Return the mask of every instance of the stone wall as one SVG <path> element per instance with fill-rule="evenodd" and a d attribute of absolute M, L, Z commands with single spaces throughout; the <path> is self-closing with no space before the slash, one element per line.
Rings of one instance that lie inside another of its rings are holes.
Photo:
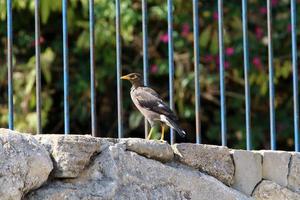
<path fill-rule="evenodd" d="M 32 200 L 59 200 L 66 199 L 70 200 L 123 199 L 164 199 L 239 200 L 256 199 L 263 200 L 300 199 L 300 153 L 278 151 L 254 151 L 234 150 L 219 146 L 182 143 L 171 146 L 166 143 L 135 138 L 122 139 L 102 138 L 96 138 L 86 135 L 40 135 L 34 136 L 27 134 L 22 134 L 4 129 L 0 129 L 0 200 L 7 200 L 27 199 Z"/>

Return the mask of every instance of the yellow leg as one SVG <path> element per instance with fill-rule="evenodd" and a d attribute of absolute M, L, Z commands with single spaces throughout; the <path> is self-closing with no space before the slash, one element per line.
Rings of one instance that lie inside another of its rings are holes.
<path fill-rule="evenodd" d="M 147 137 L 147 140 L 150 140 L 153 130 L 152 126 L 150 130 L 150 131 Z"/>
<path fill-rule="evenodd" d="M 162 125 L 161 132 L 161 137 L 160 141 L 164 141 L 164 125 Z"/>

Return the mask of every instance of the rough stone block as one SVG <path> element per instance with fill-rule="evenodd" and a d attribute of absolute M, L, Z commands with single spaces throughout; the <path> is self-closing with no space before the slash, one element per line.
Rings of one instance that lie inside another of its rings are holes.
<path fill-rule="evenodd" d="M 171 147 L 167 142 L 163 142 L 154 140 L 147 140 L 139 138 L 127 138 L 123 139 L 119 139 L 122 144 L 124 142 L 126 145 L 126 149 L 137 153 L 146 157 L 164 162 L 167 162 L 172 160 L 174 156 L 174 155 L 173 151 Z"/>
<path fill-rule="evenodd" d="M 0 200 L 16 200 L 20 199 L 28 192 L 41 186 L 45 182 L 46 182 L 50 173 L 53 168 L 53 164 L 49 155 L 45 148 L 36 141 L 31 135 L 18 133 L 18 132 L 5 129 L 0 129 Z"/>
<path fill-rule="evenodd" d="M 53 160 L 54 164 L 54 169 L 52 175 L 59 178 L 73 178 L 78 176 L 79 174 L 86 166 L 90 161 L 91 156 L 99 152 L 100 152 L 100 143 L 99 139 L 93 137 L 88 135 L 66 135 L 68 136 L 62 135 L 50 135 L 44 134 L 42 135 L 36 135 L 35 138 L 43 145 L 44 145 L 49 152 Z"/>
<path fill-rule="evenodd" d="M 253 197 L 257 200 L 298 200 L 300 199 L 300 195 L 284 187 L 283 187 L 276 183 L 268 180 L 264 180 L 257 186 L 253 194 Z"/>
<path fill-rule="evenodd" d="M 294 191 L 300 193 L 300 153 L 293 153 L 292 158 L 291 156 L 290 168 L 290 172 L 288 178 L 288 188 L 289 188 Z"/>
<path fill-rule="evenodd" d="M 233 181 L 234 170 L 234 166 L 233 161 L 231 157 L 229 149 L 225 147 L 210 145 L 197 144 L 187 143 L 178 144 L 172 145 L 173 150 L 175 154 L 175 158 L 182 163 L 195 168 L 210 175 L 215 177 L 227 185 L 232 185 Z"/>
<path fill-rule="evenodd" d="M 242 150 L 232 150 L 231 152 L 233 156 L 235 167 L 234 179 L 233 188 L 234 188 L 250 196 L 252 193 L 256 185 L 261 181 L 262 177 L 262 158 L 261 154 L 253 152 Z"/>
<path fill-rule="evenodd" d="M 170 166 L 154 160 L 148 159 L 132 151 L 126 151 L 125 145 L 114 144 L 103 150 L 91 163 L 79 177 L 66 181 L 59 179 L 50 181 L 46 186 L 34 191 L 24 198 L 28 200 L 59 200 L 63 199 L 78 200 L 82 199 L 87 200 L 109 199 L 124 200 L 130 199 L 153 200 L 175 200 L 179 199 L 188 200 L 250 200 L 251 198 L 225 185 L 216 179 L 189 167 L 178 167 Z"/>
<path fill-rule="evenodd" d="M 263 156 L 263 178 L 269 180 L 273 181 L 279 184 L 284 187 L 288 185 L 288 181 L 287 178 L 289 170 L 289 165 L 291 154 L 288 152 L 282 151 L 278 151 L 262 150 L 264 151 L 259 151 Z"/>

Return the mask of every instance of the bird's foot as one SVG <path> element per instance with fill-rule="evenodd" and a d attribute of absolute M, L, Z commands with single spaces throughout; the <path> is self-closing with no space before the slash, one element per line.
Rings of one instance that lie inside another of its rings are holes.
<path fill-rule="evenodd" d="M 168 142 L 164 140 L 165 139 L 160 139 L 159 142 L 164 143 Z"/>
<path fill-rule="evenodd" d="M 164 139 L 164 126 L 162 126 L 162 129 L 160 141 L 161 142 L 165 143 L 166 141 Z"/>
<path fill-rule="evenodd" d="M 151 127 L 150 131 L 146 139 L 149 140 L 151 139 L 152 131 L 153 133 L 153 128 Z"/>

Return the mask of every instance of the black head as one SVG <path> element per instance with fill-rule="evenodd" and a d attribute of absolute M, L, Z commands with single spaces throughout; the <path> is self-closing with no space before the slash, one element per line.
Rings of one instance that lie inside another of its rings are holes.
<path fill-rule="evenodd" d="M 134 86 L 138 86 L 142 85 L 142 76 L 138 73 L 132 73 L 128 74 L 124 76 L 121 77 L 121 79 L 125 80 L 129 80 Z"/>

